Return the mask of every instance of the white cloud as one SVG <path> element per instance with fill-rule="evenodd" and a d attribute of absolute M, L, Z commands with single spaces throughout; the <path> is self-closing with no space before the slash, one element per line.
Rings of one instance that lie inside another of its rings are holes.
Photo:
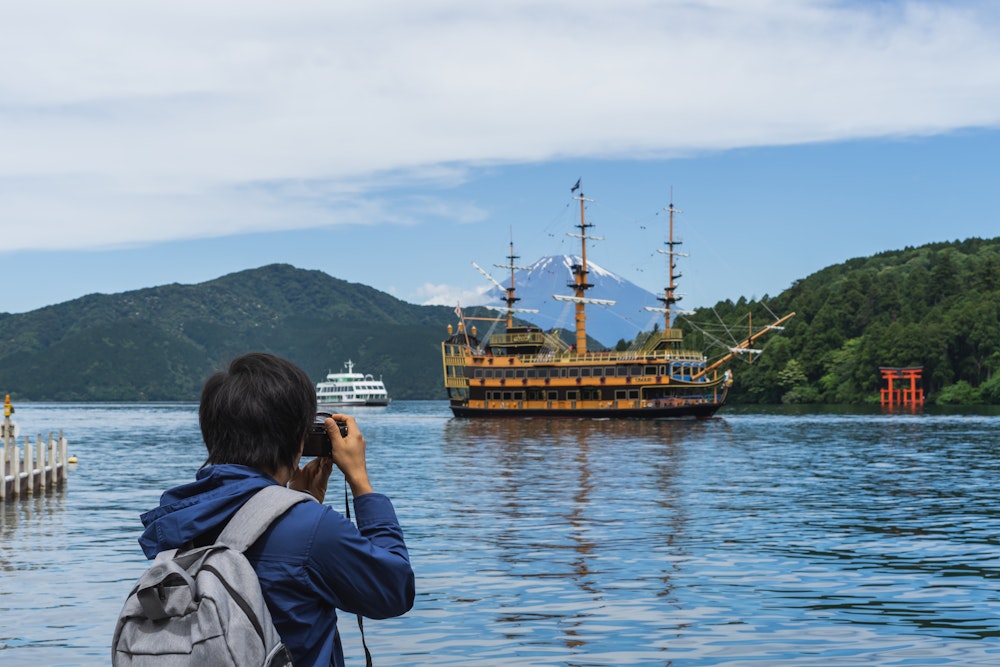
<path fill-rule="evenodd" d="M 493 301 L 486 296 L 489 287 L 481 287 L 472 289 L 443 284 L 425 283 L 415 289 L 416 301 L 423 305 L 433 305 L 466 306 L 485 305 Z"/>
<path fill-rule="evenodd" d="M 664 156 L 735 147 L 944 132 L 958 127 L 1000 125 L 1000 6 L 990 3 L 781 1 L 771 0 L 665 2 L 653 0 L 472 3 L 459 1 L 335 3 L 316 0 L 143 3 L 109 0 L 84 3 L 41 0 L 5 8 L 0 33 L 0 73 L 0 219 L 7 249 L 90 247 L 344 223 L 411 222 L 433 216 L 475 221 L 483 216 L 476 208 L 411 197 L 403 206 L 385 201 L 388 173 L 393 184 L 447 185 L 465 177 L 465 167 L 570 157 Z"/>

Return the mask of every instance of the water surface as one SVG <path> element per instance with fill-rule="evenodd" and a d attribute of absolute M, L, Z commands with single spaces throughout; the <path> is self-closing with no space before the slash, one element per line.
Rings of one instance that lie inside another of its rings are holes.
<path fill-rule="evenodd" d="M 392 497 L 403 525 L 417 577 L 416 608 L 403 618 L 365 622 L 366 638 L 377 665 L 554 665 L 791 666 L 808 665 L 1000 665 L 1000 509 L 995 489 L 1000 465 L 999 416 L 727 409 L 714 420 L 673 422 L 593 420 L 452 420 L 445 402 L 402 401 L 356 413 L 368 440 L 369 469 L 376 488 Z M 204 458 L 194 404 L 26 404 L 15 406 L 23 434 L 63 429 L 78 462 L 64 490 L 0 506 L 0 665 L 107 665 L 114 622 L 130 586 L 147 565 L 138 547 L 139 513 L 155 505 L 163 488 L 191 480 Z M 355 623 L 341 622 L 349 664 L 364 664 Z M 326 501 L 342 510 L 344 487 L 334 481 Z"/>

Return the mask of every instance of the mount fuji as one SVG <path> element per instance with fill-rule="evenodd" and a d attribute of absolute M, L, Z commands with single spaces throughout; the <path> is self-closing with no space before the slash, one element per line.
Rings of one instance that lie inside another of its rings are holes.
<path fill-rule="evenodd" d="M 662 328 L 663 314 L 643 310 L 647 306 L 658 307 L 662 305 L 654 294 L 588 260 L 588 282 L 594 286 L 585 293 L 588 298 L 612 300 L 616 302 L 615 306 L 586 305 L 587 334 L 606 347 L 613 347 L 620 339 L 631 340 L 640 332 L 651 330 L 657 322 Z M 581 262 L 579 256 L 567 255 L 555 255 L 541 258 L 528 267 L 514 271 L 515 296 L 520 299 L 513 307 L 525 309 L 537 309 L 539 313 L 518 313 L 517 317 L 531 322 L 547 330 L 555 328 L 574 330 L 574 303 L 554 300 L 553 295 L 573 295 L 572 285 L 574 281 L 571 266 Z M 505 307 L 505 291 L 495 286 L 485 293 L 486 302 L 482 304 L 492 307 Z M 510 283 L 509 278 L 501 282 L 506 288 Z"/>

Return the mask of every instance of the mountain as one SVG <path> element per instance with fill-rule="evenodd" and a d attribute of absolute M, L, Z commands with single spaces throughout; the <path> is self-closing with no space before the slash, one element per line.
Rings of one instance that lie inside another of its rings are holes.
<path fill-rule="evenodd" d="M 0 390 L 22 400 L 99 401 L 196 400 L 205 377 L 235 356 L 250 350 L 270 351 L 293 359 L 317 382 L 329 371 L 338 371 L 349 357 L 358 371 L 382 377 L 394 398 L 443 398 L 440 380 L 440 342 L 453 315 L 451 307 L 412 305 L 367 286 L 346 282 L 323 273 L 278 264 L 231 274 L 196 285 L 174 284 L 110 295 L 95 294 L 23 314 L 0 314 Z"/>
<path fill-rule="evenodd" d="M 682 320 L 681 326 L 736 320 L 752 310 L 755 323 L 766 321 L 771 312 L 797 312 L 780 335 L 767 338 L 765 353 L 749 367 L 736 368 L 735 401 L 766 403 L 878 403 L 883 384 L 878 367 L 923 367 L 923 388 L 930 404 L 1000 404 L 1000 238 L 969 240 L 936 243 L 890 251 L 830 266 L 802 279 L 773 299 L 763 298 L 769 307 L 744 300 L 723 302 Z"/>
<path fill-rule="evenodd" d="M 455 318 L 452 307 L 410 305 L 378 290 L 313 271 L 277 264 L 226 275 L 197 285 L 174 284 L 110 295 L 95 294 L 23 314 L 0 313 L 0 393 L 10 393 L 13 400 L 112 401 L 196 400 L 206 376 L 235 356 L 249 350 L 271 351 L 294 360 L 316 381 L 353 359 L 356 370 L 382 377 L 394 399 L 442 399 L 440 343 Z M 679 318 L 686 346 L 716 356 L 746 331 L 748 313 L 757 327 L 777 313 L 797 312 L 781 333 L 762 339 L 765 352 L 750 365 L 736 367 L 731 402 L 854 403 L 879 400 L 880 366 L 924 366 L 924 389 L 930 403 L 1000 403 L 1000 238 L 936 243 L 854 259 L 814 272 L 774 298 L 727 300 Z M 659 317 L 641 307 L 658 304 L 654 296 L 590 262 L 591 296 L 620 302 L 614 313 L 596 305 L 587 308 L 588 331 L 608 346 L 652 327 Z M 519 306 L 543 311 L 521 316 L 546 328 L 573 328 L 572 306 L 551 299 L 552 294 L 570 294 L 572 257 L 548 257 L 515 276 Z M 466 307 L 468 317 L 484 314 Z"/>
<path fill-rule="evenodd" d="M 586 312 L 587 334 L 606 347 L 614 347 L 619 340 L 632 340 L 641 331 L 649 331 L 657 321 L 662 323 L 662 315 L 644 310 L 646 306 L 660 307 L 656 295 L 588 260 L 588 282 L 594 286 L 585 292 L 587 297 L 612 300 L 617 303 L 613 306 L 588 305 Z M 515 295 L 520 299 L 514 308 L 537 309 L 539 313 L 523 313 L 518 315 L 546 329 L 560 328 L 572 332 L 575 328 L 574 316 L 575 308 L 574 303 L 554 300 L 552 295 L 574 295 L 570 286 L 574 281 L 571 266 L 582 261 L 577 255 L 555 255 L 541 258 L 529 266 L 514 272 Z M 504 306 L 505 290 L 495 287 L 486 293 L 490 306 Z M 509 278 L 501 282 L 507 288 L 510 283 Z"/>

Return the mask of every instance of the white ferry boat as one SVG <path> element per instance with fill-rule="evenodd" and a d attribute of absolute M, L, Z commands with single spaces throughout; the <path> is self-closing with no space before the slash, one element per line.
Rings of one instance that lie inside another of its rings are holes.
<path fill-rule="evenodd" d="M 386 406 L 391 402 L 382 379 L 377 380 L 370 374 L 353 373 L 353 361 L 349 360 L 344 365 L 347 372 L 339 373 L 329 373 L 324 381 L 317 383 L 316 387 L 318 408 L 349 406 Z"/>

